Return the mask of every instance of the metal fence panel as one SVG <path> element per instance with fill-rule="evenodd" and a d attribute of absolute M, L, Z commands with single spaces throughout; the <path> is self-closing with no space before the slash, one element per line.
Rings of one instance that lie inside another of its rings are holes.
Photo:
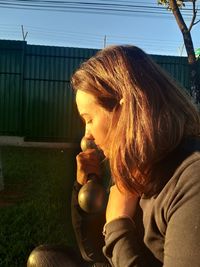
<path fill-rule="evenodd" d="M 16 41 L 2 41 L 0 44 L 0 133 L 4 135 L 21 135 L 22 125 L 21 126 L 22 121 L 21 118 L 23 110 L 22 95 L 22 88 L 23 90 L 22 79 L 24 52 L 23 54 L 25 42 Z"/>
<path fill-rule="evenodd" d="M 75 104 L 73 91 L 70 87 L 70 79 L 73 72 L 78 68 L 81 63 L 95 54 L 99 50 L 93 49 L 41 46 L 37 45 L 27 45 L 26 42 L 18 41 L 8 41 L 2 40 L 0 43 L 0 135 L 16 135 L 24 136 L 25 140 L 50 141 L 64 141 L 73 142 L 79 140 L 83 132 L 83 127 L 78 116 Z M 187 62 L 187 58 L 168 56 L 151 55 L 152 59 L 162 67 L 186 88 L 189 89 L 189 68 Z M 200 69 L 200 61 L 199 63 L 199 71 Z"/>
<path fill-rule="evenodd" d="M 55 47 L 28 45 L 26 51 L 24 77 L 25 107 L 25 116 L 24 121 L 25 129 L 24 129 L 26 140 L 40 140 L 73 141 L 79 139 L 79 134 L 82 130 L 76 114 L 75 110 L 75 106 L 73 93 L 70 87 L 70 78 L 72 74 L 82 61 L 90 57 L 95 51 L 87 49 Z"/>
<path fill-rule="evenodd" d="M 153 58 L 153 60 L 157 63 L 173 77 L 177 81 L 189 91 L 190 85 L 189 68 L 186 57 L 167 56 L 161 56 L 155 55 L 151 57 Z"/>

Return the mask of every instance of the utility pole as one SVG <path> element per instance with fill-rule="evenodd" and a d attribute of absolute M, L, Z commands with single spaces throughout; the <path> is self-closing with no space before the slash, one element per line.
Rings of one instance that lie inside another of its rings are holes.
<path fill-rule="evenodd" d="M 22 24 L 21 26 L 23 39 L 24 42 L 27 36 L 28 32 L 25 33 L 24 30 L 24 28 Z"/>
<path fill-rule="evenodd" d="M 2 161 L 1 156 L 1 146 L 0 149 L 0 190 L 1 192 L 4 188 L 4 184 L 3 173 Z"/>
<path fill-rule="evenodd" d="M 186 45 L 182 44 L 179 48 L 180 54 L 181 57 L 183 54 L 184 46 Z"/>
<path fill-rule="evenodd" d="M 106 46 L 107 36 L 105 34 L 104 39 L 104 49 Z"/>

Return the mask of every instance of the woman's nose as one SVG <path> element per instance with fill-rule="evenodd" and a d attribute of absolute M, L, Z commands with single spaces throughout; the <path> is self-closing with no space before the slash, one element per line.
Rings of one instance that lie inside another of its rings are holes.
<path fill-rule="evenodd" d="M 85 130 L 85 135 L 84 135 L 86 139 L 91 140 L 92 139 L 93 140 L 94 139 L 89 129 L 86 127 Z"/>

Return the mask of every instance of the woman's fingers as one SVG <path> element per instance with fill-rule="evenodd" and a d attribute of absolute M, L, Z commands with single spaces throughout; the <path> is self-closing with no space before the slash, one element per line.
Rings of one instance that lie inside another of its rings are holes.
<path fill-rule="evenodd" d="M 77 166 L 77 181 L 81 184 L 85 184 L 87 181 L 89 175 L 91 174 L 95 174 L 96 176 L 100 176 L 100 161 L 99 156 L 96 150 L 94 149 L 87 149 L 86 151 L 82 152 L 81 152 L 76 156 Z"/>

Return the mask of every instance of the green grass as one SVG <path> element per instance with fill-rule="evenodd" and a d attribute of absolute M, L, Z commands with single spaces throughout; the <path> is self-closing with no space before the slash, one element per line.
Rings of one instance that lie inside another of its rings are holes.
<path fill-rule="evenodd" d="M 5 187 L 4 194 L 0 192 L 0 201 L 13 205 L 0 207 L 0 267 L 25 267 L 28 256 L 32 249 L 41 244 L 47 243 L 56 244 L 64 244 L 74 246 L 76 245 L 71 221 L 70 203 L 72 186 L 75 176 L 75 156 L 78 152 L 73 149 L 67 149 L 62 151 L 58 149 L 48 149 L 8 147 L 1 148 L 3 167 L 3 172 Z"/>

